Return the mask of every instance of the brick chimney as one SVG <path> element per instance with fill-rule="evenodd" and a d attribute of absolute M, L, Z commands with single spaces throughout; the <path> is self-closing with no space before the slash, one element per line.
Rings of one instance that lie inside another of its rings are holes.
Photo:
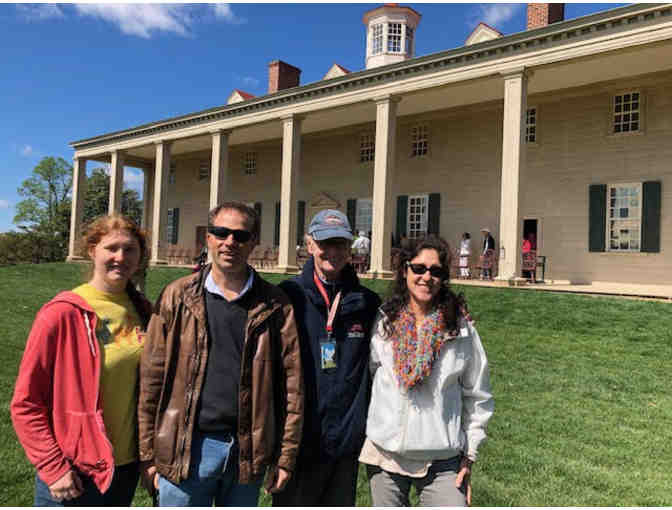
<path fill-rule="evenodd" d="M 279 60 L 276 60 L 269 63 L 269 72 L 268 93 L 270 94 L 281 90 L 299 86 L 301 70 L 291 65 Z"/>
<path fill-rule="evenodd" d="M 543 27 L 564 20 L 564 13 L 565 3 L 529 3 L 527 6 L 527 29 L 529 30 Z"/>

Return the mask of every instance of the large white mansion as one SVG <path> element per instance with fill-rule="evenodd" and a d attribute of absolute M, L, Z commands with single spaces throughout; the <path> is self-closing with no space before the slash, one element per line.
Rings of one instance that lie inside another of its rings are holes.
<path fill-rule="evenodd" d="M 321 81 L 300 86 L 300 69 L 277 60 L 269 64 L 269 92 L 259 98 L 238 90 L 232 92 L 227 105 L 72 142 L 75 153 L 70 260 L 78 259 L 76 244 L 81 223 L 87 159 L 111 163 L 110 211 L 119 211 L 124 164 L 145 169 L 144 223 L 152 231 L 151 263 L 162 264 L 170 244 L 195 248 L 204 239 L 208 208 L 231 198 L 254 204 L 262 218 L 261 243 L 279 246 L 278 270 L 296 270 L 296 245 L 313 214 L 327 206 L 348 212 L 357 230 L 372 230 L 371 274 L 389 275 L 391 240 L 437 232 L 454 245 L 463 231 L 470 231 L 478 244 L 480 227 L 489 226 L 497 242 L 500 278 L 507 279 L 520 275 L 522 232 L 537 232 L 539 253 L 547 257 L 547 278 L 577 282 L 672 283 L 672 233 L 672 4 L 634 4 L 564 22 L 564 4 L 528 4 L 528 30 L 508 37 L 481 23 L 459 49 L 414 57 L 414 39 L 421 36 L 421 14 L 409 7 L 387 4 L 363 14 L 367 34 L 366 69 L 354 73 L 335 65 Z"/>

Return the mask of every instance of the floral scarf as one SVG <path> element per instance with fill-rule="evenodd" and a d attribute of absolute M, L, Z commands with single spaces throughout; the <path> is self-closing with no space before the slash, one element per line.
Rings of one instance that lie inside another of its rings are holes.
<path fill-rule="evenodd" d="M 441 307 L 436 309 L 424 319 L 420 327 L 416 329 L 416 319 L 406 304 L 400 311 L 394 325 L 394 334 L 392 338 L 394 370 L 399 386 L 409 389 L 421 383 L 425 377 L 431 373 L 433 362 L 437 359 L 444 344 L 457 336 L 457 331 L 446 332 L 445 310 Z"/>

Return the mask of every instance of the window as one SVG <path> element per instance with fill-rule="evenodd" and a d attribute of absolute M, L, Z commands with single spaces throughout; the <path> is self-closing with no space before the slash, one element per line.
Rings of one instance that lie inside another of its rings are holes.
<path fill-rule="evenodd" d="M 201 161 L 199 166 L 199 170 L 198 177 L 199 181 L 209 179 L 210 175 L 210 170 L 211 166 L 209 161 Z"/>
<path fill-rule="evenodd" d="M 607 213 L 607 251 L 640 252 L 641 230 L 642 188 L 641 182 L 632 184 L 617 184 L 608 186 Z"/>
<path fill-rule="evenodd" d="M 417 196 L 409 196 L 408 201 L 407 231 L 409 240 L 425 236 L 427 233 L 427 219 L 428 199 L 428 195 L 419 195 Z"/>
<path fill-rule="evenodd" d="M 243 157 L 243 170 L 245 175 L 252 175 L 256 174 L 257 169 L 256 152 L 246 152 Z"/>
<path fill-rule="evenodd" d="M 360 162 L 365 162 L 374 161 L 375 155 L 375 133 L 371 132 L 366 132 L 361 134 L 360 139 Z"/>
<path fill-rule="evenodd" d="M 412 146 L 411 157 L 421 157 L 427 155 L 428 149 L 428 127 L 425 125 L 418 125 L 411 128 L 411 138 Z"/>
<path fill-rule="evenodd" d="M 372 49 L 371 54 L 374 55 L 382 53 L 383 45 L 383 24 L 377 24 L 372 26 L 372 40 L 371 47 Z"/>
<path fill-rule="evenodd" d="M 401 23 L 388 23 L 387 40 L 387 51 L 395 53 L 401 53 L 401 47 L 402 25 Z"/>
<path fill-rule="evenodd" d="M 170 166 L 168 178 L 168 183 L 172 185 L 176 183 L 176 166 L 174 162 L 170 162 Z"/>
<path fill-rule="evenodd" d="M 537 139 L 537 134 L 536 130 L 537 124 L 537 112 L 536 107 L 533 107 L 526 110 L 526 124 L 525 141 L 528 143 L 536 143 Z"/>
<path fill-rule="evenodd" d="M 412 56 L 413 54 L 413 28 L 406 26 L 406 43 L 405 47 L 407 55 Z"/>
<path fill-rule="evenodd" d="M 171 244 L 177 244 L 178 242 L 179 213 L 179 208 L 169 208 L 167 211 L 166 238 L 167 242 Z"/>
<path fill-rule="evenodd" d="M 372 230 L 372 199 L 368 198 L 364 199 L 357 199 L 356 204 L 356 210 L 354 230 L 356 234 L 360 231 L 368 232 Z"/>
<path fill-rule="evenodd" d="M 636 91 L 614 96 L 613 111 L 613 133 L 622 133 L 639 131 L 640 127 L 640 93 Z"/>

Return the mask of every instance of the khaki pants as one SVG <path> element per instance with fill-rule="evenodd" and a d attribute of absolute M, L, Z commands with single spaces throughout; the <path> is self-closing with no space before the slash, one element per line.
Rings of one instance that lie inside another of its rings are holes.
<path fill-rule="evenodd" d="M 434 507 L 443 506 L 466 506 L 466 487 L 457 488 L 455 484 L 460 463 L 460 456 L 445 460 L 434 461 L 425 477 L 415 478 L 385 471 L 376 466 L 367 465 L 367 472 L 371 489 L 372 505 L 378 507 L 389 507 L 410 506 L 409 497 L 411 485 L 415 486 L 421 505 Z"/>

